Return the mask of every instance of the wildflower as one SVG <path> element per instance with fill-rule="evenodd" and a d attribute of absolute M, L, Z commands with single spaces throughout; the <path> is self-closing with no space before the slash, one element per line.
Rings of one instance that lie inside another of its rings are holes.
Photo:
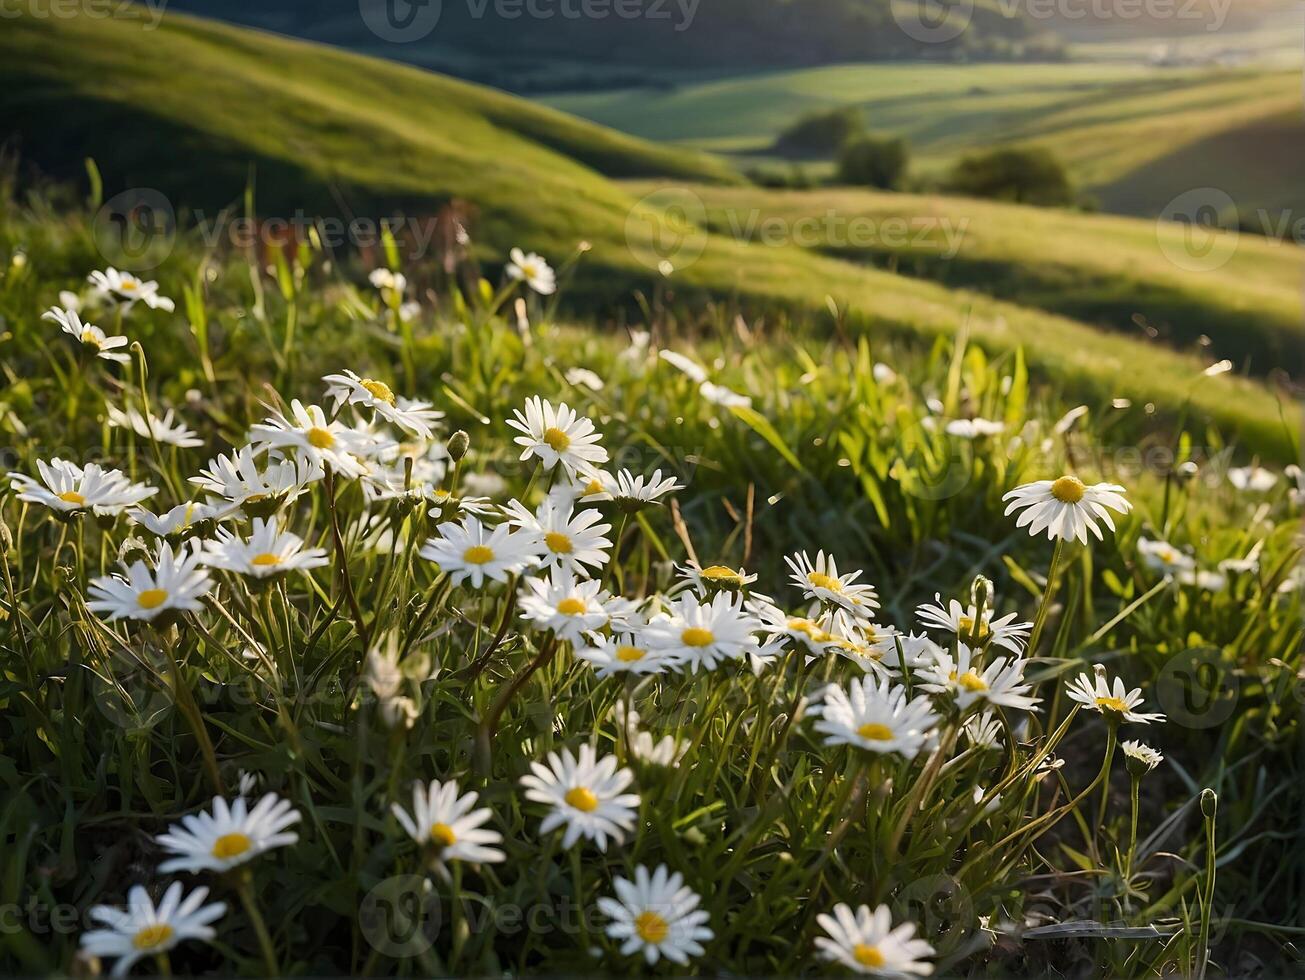
<path fill-rule="evenodd" d="M 1066 693 L 1074 700 L 1089 709 L 1100 713 L 1115 721 L 1146 723 L 1166 720 L 1163 714 L 1148 714 L 1135 711 L 1143 702 L 1140 687 L 1126 692 L 1122 679 L 1118 677 L 1114 678 L 1113 685 L 1109 682 L 1103 665 L 1096 665 L 1094 678 L 1085 674 L 1078 677 L 1066 687 Z"/>
<path fill-rule="evenodd" d="M 433 437 L 433 425 L 444 415 L 428 402 L 409 400 L 396 395 L 385 382 L 360 376 L 352 371 L 347 370 L 340 374 L 333 374 L 322 377 L 328 386 L 326 392 L 337 410 L 343 404 L 368 408 L 383 419 L 420 438 L 429 439 Z"/>
<path fill-rule="evenodd" d="M 632 512 L 660 502 L 659 498 L 666 494 L 684 488 L 673 476 L 663 478 L 661 469 L 656 469 L 647 479 L 642 475 L 635 476 L 626 468 L 617 473 L 615 477 L 607 477 L 610 482 L 606 489 L 621 509 Z"/>
<path fill-rule="evenodd" d="M 663 736 L 660 740 L 654 740 L 652 734 L 646 731 L 640 731 L 634 735 L 629 744 L 631 755 L 645 764 L 668 768 L 677 766 L 688 748 L 688 744 L 680 741 L 670 735 Z"/>
<path fill-rule="evenodd" d="M 897 379 L 897 374 L 892 367 L 885 363 L 881 362 L 876 362 L 872 368 L 872 376 L 875 381 L 882 385 L 886 385 L 894 383 Z"/>
<path fill-rule="evenodd" d="M 156 515 L 139 507 L 127 512 L 128 519 L 159 537 L 173 537 L 192 530 L 215 517 L 217 511 L 208 505 L 192 502 L 177 505 L 161 515 Z"/>
<path fill-rule="evenodd" d="M 792 572 L 791 581 L 808 598 L 841 608 L 857 619 L 871 619 L 879 605 L 875 589 L 866 583 L 856 583 L 862 574 L 860 570 L 840 575 L 833 554 L 826 556 L 822 549 L 813 561 L 805 551 L 784 559 Z"/>
<path fill-rule="evenodd" d="M 129 341 L 125 336 L 109 336 L 100 327 L 87 323 L 83 323 L 77 311 L 70 309 L 62 309 L 55 307 L 43 314 L 42 318 L 59 324 L 63 331 L 76 339 L 95 356 L 101 359 L 124 364 L 130 362 L 130 356 L 120 348 L 128 347 Z"/>
<path fill-rule="evenodd" d="M 199 887 L 183 898 L 183 885 L 179 882 L 173 882 L 156 908 L 143 886 L 136 885 L 129 890 L 126 910 L 104 905 L 94 907 L 88 912 L 89 918 L 104 925 L 81 935 L 80 948 L 88 955 L 118 959 L 110 975 L 122 978 L 140 958 L 165 953 L 186 940 L 210 941 L 217 936 L 212 924 L 227 912 L 225 903 L 204 904 L 209 892 L 207 887 Z"/>
<path fill-rule="evenodd" d="M 688 581 L 700 596 L 706 597 L 718 591 L 738 592 L 745 589 L 757 580 L 758 576 L 747 572 L 743 568 L 735 569 L 729 566 L 717 564 L 704 567 L 690 559 L 684 566 L 675 566 L 683 579 Z M 760 596 L 753 596 L 759 600 Z"/>
<path fill-rule="evenodd" d="M 897 753 L 908 759 L 914 758 L 929 739 L 932 728 L 938 720 L 927 698 L 908 700 L 905 688 L 891 687 L 887 678 L 876 683 L 872 676 L 852 680 L 847 691 L 832 684 L 825 691 L 816 730 L 826 735 L 825 745 L 847 744 L 877 753 Z"/>
<path fill-rule="evenodd" d="M 647 628 L 645 635 L 648 644 L 662 649 L 695 672 L 698 668 L 711 669 L 727 659 L 738 659 L 750 652 L 756 652 L 758 645 L 754 634 L 761 629 L 761 623 L 742 607 L 741 600 L 725 593 L 719 593 L 706 602 L 691 594 L 683 595 L 672 603 L 669 612 L 654 619 Z"/>
<path fill-rule="evenodd" d="M 654 964 L 663 956 L 677 964 L 687 964 L 690 956 L 701 956 L 705 950 L 700 941 L 710 940 L 714 934 L 706 925 L 710 915 L 699 907 L 700 897 L 685 885 L 681 873 L 672 873 L 663 863 L 650 873 L 646 866 L 636 866 L 633 880 L 618 876 L 612 882 L 618 898 L 598 897 L 598 908 L 613 921 L 606 928 L 606 935 L 621 942 L 620 952 L 624 955 L 642 953 L 648 965 Z"/>
<path fill-rule="evenodd" d="M 594 635 L 588 644 L 577 647 L 575 652 L 577 657 L 593 665 L 599 677 L 606 677 L 622 673 L 641 675 L 661 673 L 677 665 L 677 660 L 673 652 L 665 648 L 650 646 L 631 633 L 622 633 L 615 636 Z"/>
<path fill-rule="evenodd" d="M 512 248 L 509 254 L 510 260 L 505 270 L 509 278 L 519 281 L 523 281 L 534 291 L 542 295 L 550 295 L 556 291 L 555 273 L 546 261 L 535 253 L 525 253 L 519 248 Z"/>
<path fill-rule="evenodd" d="M 1180 573 L 1178 579 L 1180 584 L 1198 588 L 1208 592 L 1218 592 L 1224 590 L 1227 586 L 1227 578 L 1223 575 L 1212 571 L 1191 569 Z"/>
<path fill-rule="evenodd" d="M 559 638 L 577 644 L 583 635 L 600 629 L 607 624 L 609 618 L 603 604 L 607 595 L 599 581 L 577 579 L 568 572 L 554 571 L 548 578 L 528 577 L 519 593 L 519 605 L 523 616 L 538 628 L 552 630 Z"/>
<path fill-rule="evenodd" d="M 362 457 L 375 454 L 375 444 L 366 436 L 337 421 L 330 421 L 318 405 L 305 406 L 297 399 L 291 402 L 289 417 L 276 412 L 263 423 L 251 427 L 250 440 L 257 449 L 270 448 L 288 451 L 319 467 L 329 466 L 338 473 L 347 477 L 358 477 L 368 471 Z"/>
<path fill-rule="evenodd" d="M 859 973 L 892 976 L 918 975 L 927 976 L 933 972 L 933 965 L 923 959 L 934 954 L 934 950 L 927 942 L 914 938 L 915 926 L 907 922 L 893 929 L 890 909 L 882 904 L 872 912 L 868 906 L 862 905 L 854 912 L 848 904 L 840 903 L 828 914 L 817 915 L 817 921 L 829 937 L 816 937 L 815 944 L 823 957 L 841 964 Z"/>
<path fill-rule="evenodd" d="M 378 268 L 371 271 L 368 276 L 369 281 L 372 286 L 383 293 L 390 292 L 401 296 L 406 290 L 407 280 L 403 274 L 394 272 L 386 268 Z"/>
<path fill-rule="evenodd" d="M 1137 776 L 1155 769 L 1163 760 L 1163 755 L 1155 749 L 1139 741 L 1132 740 L 1121 743 L 1121 748 L 1126 758 L 1126 763 L 1130 771 Z"/>
<path fill-rule="evenodd" d="M 567 370 L 564 376 L 567 383 L 577 387 L 586 387 L 593 391 L 601 391 L 605 386 L 603 379 L 593 371 L 585 368 L 574 367 Z"/>
<path fill-rule="evenodd" d="M 124 618 L 152 621 L 166 614 L 199 611 L 202 607 L 201 598 L 212 588 L 212 581 L 200 565 L 197 549 L 191 548 L 175 552 L 168 543 L 160 541 L 153 569 L 140 559 L 124 568 L 125 573 L 93 579 L 89 585 L 90 600 L 86 606 L 94 612 L 108 613 L 107 619 L 112 621 Z"/>
<path fill-rule="evenodd" d="M 1140 559 L 1147 567 L 1168 577 L 1194 569 L 1196 565 L 1195 560 L 1166 542 L 1152 540 L 1144 537 L 1138 539 L 1137 548 Z"/>
<path fill-rule="evenodd" d="M 228 455 L 218 454 L 198 476 L 188 478 L 189 482 L 221 501 L 227 512 L 240 508 L 252 513 L 270 514 L 303 493 L 310 484 L 323 478 L 324 471 L 319 461 L 298 457 L 285 458 L 279 453 L 270 453 L 260 469 L 259 460 L 260 451 L 251 446 L 246 446 Z"/>
<path fill-rule="evenodd" d="M 224 528 L 219 528 L 216 533 L 218 539 L 204 543 L 201 553 L 201 562 L 211 568 L 217 568 L 259 578 L 265 578 L 287 574 L 292 571 L 305 571 L 326 565 L 330 560 L 325 550 L 317 548 L 304 548 L 304 539 L 288 531 L 282 531 L 274 520 L 254 518 L 252 532 L 246 541 Z"/>
<path fill-rule="evenodd" d="M 504 851 L 488 846 L 502 842 L 502 836 L 497 832 L 481 826 L 493 817 L 489 808 L 473 809 L 479 796 L 473 791 L 460 796 L 457 784 L 451 780 L 444 783 L 432 779 L 428 787 L 419 782 L 414 784 L 411 816 L 397 803 L 391 804 L 391 810 L 398 822 L 415 842 L 433 848 L 440 862 L 457 860 L 480 863 L 502 862 L 505 858 Z"/>
<path fill-rule="evenodd" d="M 545 835 L 561 825 L 566 828 L 561 846 L 567 849 L 582 837 L 593 840 L 600 851 L 606 851 L 608 838 L 619 844 L 635 824 L 640 799 L 637 794 L 623 792 L 633 780 L 633 774 L 626 768 L 617 769 L 614 755 L 598 760 L 591 744 L 580 747 L 578 759 L 568 750 L 548 753 L 548 765 L 536 762 L 531 764 L 532 774 L 522 777 L 527 799 L 549 805 L 552 809 L 541 823 L 540 832 Z"/>
<path fill-rule="evenodd" d="M 837 640 L 821 621 L 801 615 L 791 615 L 770 603 L 754 602 L 748 607 L 759 619 L 767 635 L 767 643 L 779 641 L 787 648 L 802 648 L 809 656 L 823 656 Z"/>
<path fill-rule="evenodd" d="M 109 424 L 115 427 L 129 428 L 142 437 L 158 442 L 182 448 L 193 448 L 203 445 L 203 441 L 197 437 L 197 433 L 180 422 L 175 422 L 175 412 L 169 408 L 162 417 L 143 415 L 132 407 L 124 412 L 111 405 L 107 409 Z"/>
<path fill-rule="evenodd" d="M 725 386 L 708 381 L 704 381 L 699 387 L 699 394 L 710 403 L 724 408 L 746 408 L 751 406 L 753 400 L 748 396 L 740 394 Z"/>
<path fill-rule="evenodd" d="M 706 383 L 708 376 L 706 370 L 687 357 L 671 350 L 662 350 L 657 353 L 660 359 L 670 364 L 698 384 Z"/>
<path fill-rule="evenodd" d="M 602 514 L 590 509 L 575 511 L 571 505 L 547 497 L 536 512 L 532 512 L 517 500 L 510 501 L 506 508 L 508 523 L 518 527 L 536 538 L 542 567 L 571 571 L 582 576 L 588 576 L 590 565 L 594 570 L 601 569 L 607 562 L 612 542 L 604 535 L 611 530 L 611 524 L 601 523 Z"/>
<path fill-rule="evenodd" d="M 11 474 L 11 484 L 20 500 L 40 504 L 62 515 L 72 515 L 90 510 L 99 516 L 111 516 L 156 494 L 157 488 L 131 482 L 122 472 L 90 463 L 84 467 L 56 457 L 47 462 L 40 460 L 36 463 L 40 480 L 21 474 Z"/>
<path fill-rule="evenodd" d="M 972 747 L 979 749 L 997 749 L 1002 745 L 1001 733 L 1001 726 L 991 709 L 972 715 L 963 723 L 962 732 Z"/>
<path fill-rule="evenodd" d="M 951 695 L 962 712 L 980 701 L 1019 710 L 1032 710 L 1040 699 L 1027 696 L 1032 686 L 1023 682 L 1023 672 L 1027 661 L 1017 658 L 997 657 L 981 671 L 976 662 L 975 650 L 960 642 L 956 659 L 947 651 L 938 652 L 933 664 L 919 670 L 920 688 L 933 693 Z"/>
<path fill-rule="evenodd" d="M 481 589 L 486 578 L 500 582 L 538 562 L 538 552 L 535 537 L 525 532 L 514 532 L 506 525 L 489 528 L 473 515 L 466 515 L 460 523 L 446 522 L 437 526 L 438 536 L 429 540 L 419 551 L 420 557 L 435 562 L 451 579 L 455 585 L 469 579 L 473 588 Z"/>
<path fill-rule="evenodd" d="M 556 407 L 536 395 L 526 400 L 525 410 L 514 410 L 515 418 L 507 420 L 507 425 L 524 434 L 514 438 L 514 442 L 524 448 L 520 457 L 521 461 L 537 456 L 545 469 L 552 469 L 560 463 L 568 476 L 573 476 L 582 467 L 601 465 L 607 461 L 608 453 L 599 443 L 600 437 L 590 419 L 580 416 L 563 402 Z"/>
<path fill-rule="evenodd" d="M 1279 478 L 1277 474 L 1258 466 L 1229 469 L 1227 476 L 1229 481 L 1235 489 L 1243 492 L 1264 493 L 1272 489 L 1277 483 Z"/>
<path fill-rule="evenodd" d="M 251 809 L 242 795 L 230 803 L 219 796 L 212 799 L 212 813 L 204 811 L 184 817 L 156 839 L 168 852 L 177 856 L 162 862 L 159 870 L 164 873 L 180 870 L 195 873 L 202 871 L 224 872 L 243 864 L 270 850 L 298 842 L 298 835 L 285 829 L 300 821 L 301 815 L 290 802 L 274 793 L 267 793 Z"/>
<path fill-rule="evenodd" d="M 945 424 L 944 431 L 948 434 L 959 438 L 974 439 L 1002 434 L 1005 429 L 1005 423 L 979 418 L 972 419 L 955 419 Z"/>
<path fill-rule="evenodd" d="M 1109 509 L 1126 515 L 1133 507 L 1123 496 L 1124 488 L 1114 484 L 1096 484 L 1089 487 L 1076 477 L 1067 475 L 1053 481 L 1040 481 L 1018 487 L 1005 495 L 1002 500 L 1009 501 L 1005 514 L 1009 515 L 1017 511 L 1023 511 L 1017 521 L 1017 527 L 1027 527 L 1033 537 L 1045 531 L 1050 539 L 1077 540 L 1086 545 L 1089 530 L 1101 541 L 1102 535 L 1096 521 L 1103 521 L 1112 531 L 1116 528 Z"/>
<path fill-rule="evenodd" d="M 167 312 L 173 312 L 175 308 L 174 301 L 158 293 L 158 283 L 154 281 L 143 281 L 131 273 L 119 271 L 111 267 L 103 271 L 94 271 L 87 278 L 97 295 L 112 300 L 129 309 L 137 301 L 144 302 L 150 309 L 162 309 Z"/>

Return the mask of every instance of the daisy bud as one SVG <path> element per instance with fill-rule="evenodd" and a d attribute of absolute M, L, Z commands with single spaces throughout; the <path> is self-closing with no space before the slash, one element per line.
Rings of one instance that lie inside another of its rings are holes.
<path fill-rule="evenodd" d="M 452 460 L 456 463 L 461 461 L 465 456 L 469 448 L 470 439 L 467 433 L 463 430 L 457 430 L 450 437 L 447 444 L 447 450 Z"/>
<path fill-rule="evenodd" d="M 977 575 L 973 582 L 970 590 L 971 604 L 977 612 L 977 618 L 985 618 L 990 609 L 990 600 L 994 592 L 993 582 L 983 575 Z"/>
<path fill-rule="evenodd" d="M 1200 799 L 1201 810 L 1204 817 L 1208 820 L 1214 820 L 1217 810 L 1217 794 L 1211 789 L 1207 788 L 1202 791 Z"/>
<path fill-rule="evenodd" d="M 0 517 L 0 550 L 7 552 L 13 548 L 13 540 L 11 532 L 6 522 Z"/>
<path fill-rule="evenodd" d="M 1199 473 L 1199 467 L 1196 462 L 1189 460 L 1179 465 L 1176 470 L 1176 476 L 1182 482 L 1187 482 L 1195 478 Z"/>

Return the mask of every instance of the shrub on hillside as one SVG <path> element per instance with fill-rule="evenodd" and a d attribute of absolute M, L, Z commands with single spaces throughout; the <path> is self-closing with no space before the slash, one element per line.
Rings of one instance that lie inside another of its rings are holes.
<path fill-rule="evenodd" d="M 1074 189 L 1067 171 L 1057 156 L 1046 149 L 1011 147 L 967 155 L 953 168 L 946 185 L 947 190 L 961 195 L 1047 206 L 1067 205 L 1074 203 Z"/>
<path fill-rule="evenodd" d="M 863 132 L 865 125 L 861 110 L 851 107 L 843 107 L 831 110 L 824 110 L 804 115 L 780 133 L 775 142 L 774 149 L 781 154 L 797 156 L 830 156 L 837 153 L 849 140 Z"/>
<path fill-rule="evenodd" d="M 905 177 L 909 161 L 909 151 L 907 143 L 903 139 L 871 136 L 867 135 L 849 141 L 842 148 L 838 156 L 837 173 L 839 182 L 885 189 L 893 189 L 899 187 Z"/>

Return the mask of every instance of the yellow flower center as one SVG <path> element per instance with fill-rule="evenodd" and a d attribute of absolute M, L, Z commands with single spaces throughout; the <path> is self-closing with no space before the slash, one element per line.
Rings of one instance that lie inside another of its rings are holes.
<path fill-rule="evenodd" d="M 982 692 L 988 690 L 988 686 L 975 670 L 971 669 L 964 674 L 955 679 L 960 686 L 971 692 Z"/>
<path fill-rule="evenodd" d="M 59 499 L 65 502 L 74 504 L 79 506 L 84 505 L 86 501 L 84 496 L 75 491 L 67 491 L 58 495 Z"/>
<path fill-rule="evenodd" d="M 1112 696 L 1096 697 L 1096 705 L 1102 709 L 1122 714 L 1127 712 L 1128 708 L 1124 700 L 1120 698 Z"/>
<path fill-rule="evenodd" d="M 681 637 L 681 641 L 685 646 L 694 647 L 704 647 L 710 645 L 714 642 L 714 635 L 710 630 L 699 627 L 691 627 L 684 630 Z"/>
<path fill-rule="evenodd" d="M 652 911 L 644 911 L 635 919 L 635 929 L 640 938 L 651 944 L 658 944 L 665 940 L 669 933 L 669 925 L 663 917 Z"/>
<path fill-rule="evenodd" d="M 257 566 L 273 566 L 279 564 L 281 560 L 280 556 L 270 553 L 262 553 L 251 559 L 251 564 Z"/>
<path fill-rule="evenodd" d="M 119 290 L 123 292 L 130 292 L 135 291 L 140 287 L 136 281 L 129 279 L 123 279 L 120 283 Z"/>
<path fill-rule="evenodd" d="M 139 606 L 144 609 L 155 609 L 164 603 L 168 597 L 168 591 L 159 588 L 145 590 L 139 593 L 137 597 L 137 601 Z"/>
<path fill-rule="evenodd" d="M 857 729 L 857 734 L 863 738 L 875 741 L 890 741 L 894 737 L 892 731 L 888 726 L 877 723 L 868 723 L 861 726 Z"/>
<path fill-rule="evenodd" d="M 383 382 L 371 379 L 364 379 L 359 383 L 364 389 L 376 399 L 384 402 L 391 406 L 396 405 L 396 398 L 393 392 L 388 385 Z"/>
<path fill-rule="evenodd" d="M 856 944 L 852 949 L 853 956 L 859 964 L 872 968 L 881 968 L 885 962 L 884 956 L 876 946 L 864 944 Z"/>
<path fill-rule="evenodd" d="M 959 629 L 959 634 L 966 637 L 974 637 L 980 641 L 985 640 L 990 634 L 991 631 L 988 622 L 981 623 L 976 634 L 975 629 L 975 621 L 973 617 L 967 616 L 961 616 L 958 621 Z"/>
<path fill-rule="evenodd" d="M 1082 500 L 1085 494 L 1086 487 L 1079 479 L 1073 476 L 1064 476 L 1054 482 L 1050 491 L 1053 497 L 1060 502 L 1070 504 L 1077 504 Z"/>
<path fill-rule="evenodd" d="M 583 491 L 582 496 L 588 496 L 603 493 L 604 489 L 602 482 L 595 477 L 587 482 Z"/>
<path fill-rule="evenodd" d="M 335 442 L 335 438 L 328 429 L 320 427 L 312 427 L 307 431 L 306 436 L 310 444 L 317 449 L 328 449 L 334 446 Z"/>
<path fill-rule="evenodd" d="M 741 584 L 742 578 L 739 573 L 725 566 L 719 565 L 714 565 L 700 571 L 701 577 L 710 581 L 736 585 Z"/>
<path fill-rule="evenodd" d="M 836 593 L 842 591 L 842 584 L 838 579 L 817 571 L 813 571 L 807 575 L 808 580 L 814 587 L 824 589 Z"/>
<path fill-rule="evenodd" d="M 144 927 L 133 936 L 132 944 L 137 950 L 148 951 L 155 950 L 164 945 L 174 934 L 173 928 L 169 924 L 159 923 Z"/>
<path fill-rule="evenodd" d="M 473 564 L 485 564 L 494 560 L 494 550 L 484 545 L 473 545 L 465 550 L 463 554 L 463 560 L 468 563 Z"/>
<path fill-rule="evenodd" d="M 823 631 L 821 631 L 817 625 L 808 619 L 794 618 L 787 621 L 787 627 L 789 630 L 802 633 L 814 639 L 819 639 Z"/>
<path fill-rule="evenodd" d="M 634 646 L 622 645 L 617 648 L 615 655 L 617 660 L 628 663 L 636 662 L 644 658 L 647 652 L 643 649 Z"/>
<path fill-rule="evenodd" d="M 92 330 L 88 329 L 81 334 L 81 341 L 86 345 L 94 348 L 98 350 L 102 345 L 100 340 Z"/>
<path fill-rule="evenodd" d="M 220 836 L 214 843 L 212 850 L 212 856 L 220 860 L 228 860 L 240 856 L 250 850 L 252 842 L 248 836 L 238 831 Z"/>
<path fill-rule="evenodd" d="M 433 842 L 438 846 L 442 848 L 450 846 L 456 843 L 457 837 L 453 830 L 448 824 L 442 823 L 436 823 L 430 827 L 430 835 Z"/>
<path fill-rule="evenodd" d="M 545 538 L 546 545 L 551 552 L 558 554 L 570 554 L 573 549 L 570 537 L 563 533 L 554 531 L 546 533 Z"/>
<path fill-rule="evenodd" d="M 555 427 L 549 427 L 543 434 L 542 441 L 556 452 L 561 453 L 566 451 L 570 445 L 571 441 L 568 435 L 562 429 Z"/>
<path fill-rule="evenodd" d="M 575 616 L 583 614 L 586 610 L 587 606 L 584 600 L 574 597 L 567 597 L 557 604 L 557 611 L 562 614 L 569 616 Z"/>
<path fill-rule="evenodd" d="M 594 793 L 585 787 L 576 787 L 569 790 L 565 795 L 564 799 L 567 804 L 576 809 L 586 813 L 592 812 L 597 809 L 599 802 Z"/>

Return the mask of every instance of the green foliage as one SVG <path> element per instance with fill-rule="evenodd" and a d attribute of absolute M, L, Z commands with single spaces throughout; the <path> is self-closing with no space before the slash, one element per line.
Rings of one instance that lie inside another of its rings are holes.
<path fill-rule="evenodd" d="M 863 133 L 865 124 L 862 112 L 853 106 L 812 112 L 799 118 L 781 132 L 776 139 L 774 148 L 777 153 L 788 156 L 807 156 L 828 157 L 837 154 L 849 140 Z"/>
<path fill-rule="evenodd" d="M 840 183 L 890 190 L 898 188 L 905 178 L 909 162 L 909 151 L 906 142 L 899 138 L 888 138 L 864 134 L 849 140 L 840 149 L 837 156 L 837 176 Z"/>
<path fill-rule="evenodd" d="M 1053 153 L 1045 149 L 1029 147 L 1009 147 L 968 155 L 956 164 L 946 181 L 947 191 L 961 195 L 1043 206 L 1068 206 L 1074 202 L 1074 191 L 1065 167 Z"/>

